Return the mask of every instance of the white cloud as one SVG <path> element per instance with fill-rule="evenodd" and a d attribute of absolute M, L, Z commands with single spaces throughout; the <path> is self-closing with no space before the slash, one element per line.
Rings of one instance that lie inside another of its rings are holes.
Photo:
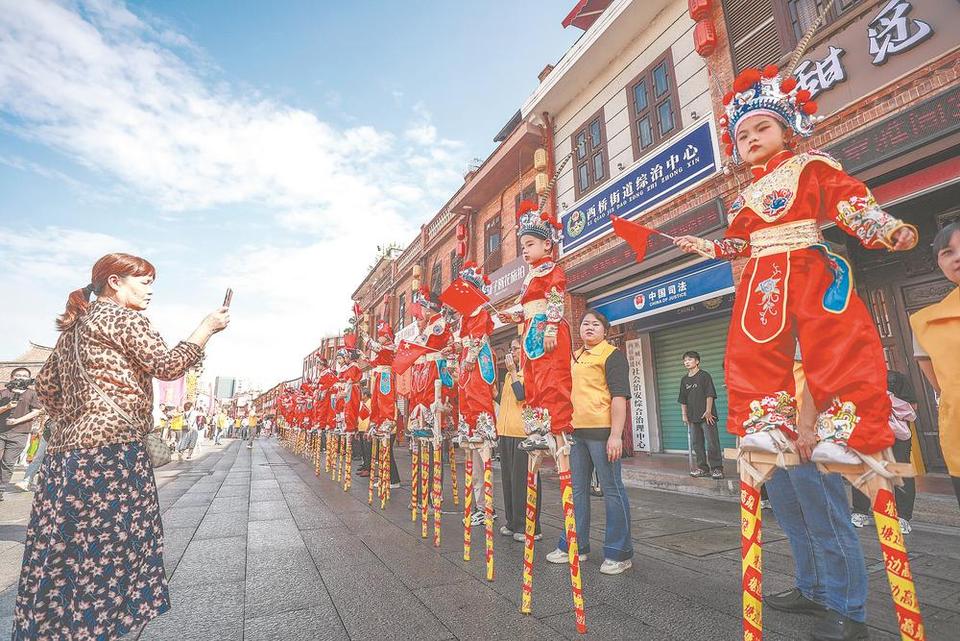
<path fill-rule="evenodd" d="M 149 205 L 145 214 L 157 220 L 214 210 L 224 217 L 233 209 L 265 211 L 279 223 L 276 233 L 264 234 L 262 217 L 242 248 L 223 258 L 208 255 L 203 246 L 141 250 L 192 252 L 199 258 L 205 279 L 181 283 L 206 295 L 228 284 L 238 289 L 233 328 L 211 343 L 212 368 L 269 382 L 277 376 L 295 373 L 301 356 L 315 344 L 322 333 L 340 328 L 349 313 L 349 297 L 373 258 L 376 245 L 394 241 L 407 244 L 421 223 L 461 184 L 462 144 L 440 137 L 424 105 L 416 104 L 411 125 L 399 135 L 366 124 L 339 129 L 307 110 L 294 108 L 223 78 L 198 46 L 157 18 L 138 15 L 112 0 L 80 0 L 70 3 L 0 1 L 0 127 L 25 140 L 52 148 Z M 38 305 L 59 307 L 66 292 L 100 254 L 128 247 L 121 232 L 114 236 L 53 228 L 26 240 L 0 235 L 5 260 L 39 266 L 43 283 L 56 295 L 37 297 Z M 158 299 L 157 321 L 174 331 L 186 331 L 210 309 L 195 291 L 187 303 Z M 52 317 L 49 309 L 24 315 L 14 329 L 29 337 L 31 319 Z M 238 216 L 229 222 L 234 233 L 245 221 Z M 21 162 L 19 169 L 39 170 Z M 37 248 L 53 249 L 49 257 Z"/>

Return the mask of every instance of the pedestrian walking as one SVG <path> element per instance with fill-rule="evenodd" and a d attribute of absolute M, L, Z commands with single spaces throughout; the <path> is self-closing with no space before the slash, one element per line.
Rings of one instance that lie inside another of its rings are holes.
<path fill-rule="evenodd" d="M 938 426 L 941 448 L 959 505 L 960 503 L 960 359 L 956 358 L 960 351 L 960 223 L 951 223 L 939 231 L 934 240 L 933 249 L 938 265 L 945 277 L 957 286 L 939 303 L 927 307 L 912 315 L 910 321 L 914 336 L 915 356 L 922 371 L 938 395 Z"/>
<path fill-rule="evenodd" d="M 688 372 L 681 379 L 678 401 L 681 405 L 682 419 L 687 426 L 691 445 L 695 454 L 696 468 L 691 470 L 690 475 L 697 478 L 710 476 L 718 480 L 723 478 L 723 471 L 717 420 L 716 404 L 717 394 L 712 378 L 709 373 L 700 368 L 700 354 L 695 351 L 688 351 L 683 354 L 683 363 Z"/>
<path fill-rule="evenodd" d="M 0 501 L 4 501 L 4 491 L 11 480 L 15 465 L 30 439 L 32 421 L 40 414 L 41 408 L 36 391 L 30 387 L 33 382 L 30 370 L 19 366 L 11 374 L 11 379 L 0 392 Z"/>
<path fill-rule="evenodd" d="M 599 572 L 610 575 L 619 574 L 632 567 L 633 553 L 629 499 L 622 481 L 621 464 L 623 430 L 626 422 L 627 400 L 630 396 L 628 364 L 624 353 L 605 340 L 610 322 L 597 310 L 588 310 L 583 316 L 579 330 L 583 346 L 574 353 L 572 368 L 572 389 L 574 440 L 570 455 L 575 516 L 581 559 L 585 560 L 590 550 L 591 501 L 590 494 L 591 480 L 595 469 L 601 485 L 605 512 L 604 558 Z M 566 536 L 562 532 L 557 549 L 546 557 L 553 563 L 568 563 Z"/>
<path fill-rule="evenodd" d="M 140 627 L 171 607 L 162 557 L 162 527 L 153 470 L 143 440 L 152 427 L 152 379 L 175 380 L 200 360 L 209 337 L 227 327 L 229 319 L 226 307 L 209 314 L 187 340 L 170 349 L 142 313 L 151 301 L 155 269 L 147 260 L 127 254 L 108 254 L 94 264 L 90 285 L 70 293 L 65 310 L 56 323 L 61 336 L 38 376 L 36 386 L 39 400 L 54 422 L 42 471 L 42 479 L 26 533 L 23 561 L 14 611 L 13 641 L 45 641 L 86 638 L 110 641 Z"/>
<path fill-rule="evenodd" d="M 524 400 L 523 373 L 516 368 L 522 353 L 519 339 L 512 339 L 510 350 L 505 356 L 506 375 L 500 390 L 496 429 L 499 436 L 499 449 L 501 460 L 501 483 L 503 493 L 506 523 L 499 528 L 500 535 L 511 537 L 521 543 L 524 539 L 528 461 L 528 453 L 518 447 L 526 436 L 521 415 Z M 537 490 L 535 536 L 538 541 L 541 537 L 540 520 L 540 505 L 541 489 L 539 475 L 537 475 Z"/>
<path fill-rule="evenodd" d="M 199 412 L 195 410 L 192 403 L 188 402 L 184 404 L 183 428 L 181 433 L 181 437 L 176 449 L 178 459 L 182 462 L 185 452 L 187 461 L 191 459 L 198 445 L 199 439 Z"/>
<path fill-rule="evenodd" d="M 24 479 L 14 485 L 24 491 L 28 491 L 32 492 L 36 491 L 35 477 L 40 468 L 45 457 L 47 447 L 50 436 L 50 419 L 43 421 L 43 426 L 39 434 L 39 444 L 32 460 L 26 469 Z"/>

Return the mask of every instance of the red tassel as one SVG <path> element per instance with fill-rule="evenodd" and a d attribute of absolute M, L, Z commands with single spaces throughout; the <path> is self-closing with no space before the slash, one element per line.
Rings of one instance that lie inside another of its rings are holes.
<path fill-rule="evenodd" d="M 729 156 L 733 157 L 733 145 L 731 144 L 727 144 L 725 148 L 725 153 Z"/>
<path fill-rule="evenodd" d="M 788 93 L 792 91 L 797 85 L 797 79 L 791 76 L 780 83 L 780 88 L 783 93 Z"/>
<path fill-rule="evenodd" d="M 726 93 L 723 98 L 723 105 L 729 105 L 732 101 L 734 97 L 735 93 L 731 91 Z"/>
<path fill-rule="evenodd" d="M 806 103 L 801 107 L 805 114 L 811 115 L 817 112 L 818 106 L 816 102 L 812 101 Z"/>
<path fill-rule="evenodd" d="M 805 89 L 800 89 L 796 94 L 796 99 L 798 103 L 804 103 L 810 100 L 811 96 L 811 92 Z"/>
<path fill-rule="evenodd" d="M 772 64 L 765 67 L 762 73 L 763 77 L 768 78 L 772 78 L 776 76 L 780 72 L 777 66 Z"/>

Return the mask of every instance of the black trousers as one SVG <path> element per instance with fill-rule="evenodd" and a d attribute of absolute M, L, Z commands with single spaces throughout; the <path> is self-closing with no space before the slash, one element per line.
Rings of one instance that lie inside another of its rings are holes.
<path fill-rule="evenodd" d="M 525 439 L 518 437 L 508 437 L 504 436 L 499 438 L 501 477 L 506 517 L 506 526 L 515 533 L 525 531 L 528 454 L 519 448 L 519 444 Z M 538 474 L 537 485 L 537 517 L 535 527 L 535 533 L 539 534 L 541 530 L 540 523 L 540 511 L 542 492 L 540 481 Z"/>
<path fill-rule="evenodd" d="M 690 423 L 691 440 L 697 466 L 701 469 L 707 471 L 722 469 L 723 463 L 719 440 L 718 421 L 711 426 L 704 421 Z M 706 448 L 704 443 L 706 439 Z"/>
<path fill-rule="evenodd" d="M 915 478 L 903 478 L 903 487 L 895 487 L 895 499 L 898 513 L 900 517 L 908 521 L 912 519 L 916 495 Z M 897 439 L 892 447 L 895 460 L 901 463 L 909 463 L 913 443 L 909 440 L 901 440 Z M 868 497 L 854 487 L 852 494 L 853 512 L 870 515 L 872 514 L 872 508 Z"/>
<path fill-rule="evenodd" d="M 16 462 L 23 451 L 31 435 L 27 432 L 21 432 L 7 431 L 0 434 L 0 490 L 2 490 L 4 485 L 10 482 Z"/>

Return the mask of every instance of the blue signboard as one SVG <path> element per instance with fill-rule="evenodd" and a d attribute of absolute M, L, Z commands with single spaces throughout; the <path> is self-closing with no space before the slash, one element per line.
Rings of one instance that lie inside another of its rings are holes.
<path fill-rule="evenodd" d="M 734 291 L 733 277 L 730 263 L 726 261 L 709 260 L 659 278 L 629 287 L 614 293 L 589 301 L 589 306 L 596 309 L 605 315 L 612 324 L 618 324 L 659 313 L 725 294 Z"/>
<path fill-rule="evenodd" d="M 614 214 L 623 218 L 633 219 L 671 197 L 711 176 L 720 168 L 710 119 L 705 119 L 703 123 L 687 131 L 665 147 L 646 157 L 631 169 L 577 204 L 562 215 L 561 253 L 565 254 L 582 247 L 608 232 L 611 227 L 609 215 Z"/>

